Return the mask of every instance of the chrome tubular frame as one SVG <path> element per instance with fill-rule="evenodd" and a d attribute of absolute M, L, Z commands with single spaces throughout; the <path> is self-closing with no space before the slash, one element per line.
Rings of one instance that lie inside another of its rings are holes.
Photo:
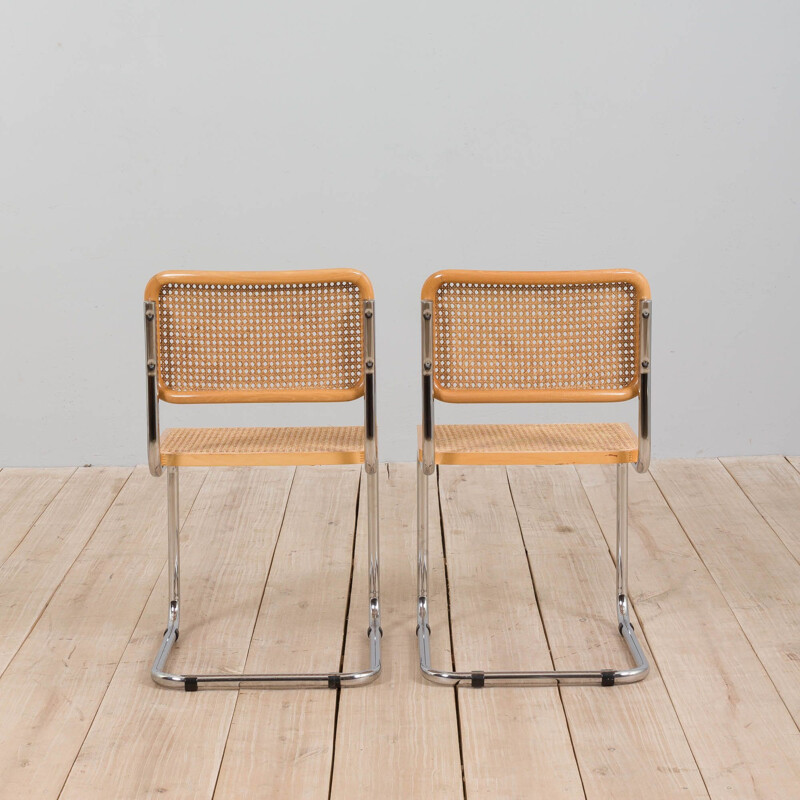
<path fill-rule="evenodd" d="M 365 400 L 365 468 L 367 479 L 369 585 L 369 625 L 367 633 L 370 643 L 370 668 L 362 671 L 301 674 L 183 674 L 167 672 L 165 668 L 172 648 L 179 637 L 180 609 L 179 508 L 178 467 L 167 467 L 168 485 L 168 531 L 169 593 L 168 625 L 151 670 L 152 679 L 161 686 L 184 689 L 188 692 L 214 688 L 329 688 L 336 689 L 367 684 L 375 680 L 381 671 L 381 639 L 382 635 L 379 596 L 379 513 L 377 429 L 375 367 L 374 301 L 363 301 Z"/>
<path fill-rule="evenodd" d="M 160 443 L 158 397 L 158 377 L 157 330 L 156 303 L 147 300 L 144 305 L 146 363 L 146 375 L 147 441 L 148 463 L 151 474 L 157 477 L 162 474 L 162 469 L 160 453 Z"/>
<path fill-rule="evenodd" d="M 639 302 L 639 399 L 638 456 L 635 466 L 636 472 L 643 473 L 649 469 L 651 449 L 650 384 L 651 362 L 651 337 L 652 315 L 652 300 L 644 299 Z"/>
<path fill-rule="evenodd" d="M 417 627 L 420 667 L 425 678 L 437 684 L 478 688 L 493 686 L 546 685 L 593 685 L 610 686 L 635 682 L 643 679 L 649 672 L 649 664 L 630 621 L 627 584 L 628 562 L 628 463 L 617 464 L 616 592 L 618 629 L 634 660 L 634 667 L 585 671 L 454 671 L 433 669 L 431 665 L 428 599 L 428 476 L 434 472 L 432 303 L 423 301 L 422 313 L 423 442 L 423 457 L 417 460 L 418 593 Z M 649 465 L 649 396 L 646 378 L 640 386 L 643 391 L 639 407 L 646 406 L 644 414 L 640 411 L 640 435 L 646 435 L 646 458 Z M 647 339 L 642 338 L 641 361 L 649 371 L 649 301 L 642 301 L 642 329 L 647 329 Z"/>

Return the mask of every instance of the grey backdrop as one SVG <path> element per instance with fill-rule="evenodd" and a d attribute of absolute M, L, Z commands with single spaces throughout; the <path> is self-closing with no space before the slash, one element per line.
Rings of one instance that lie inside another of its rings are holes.
<path fill-rule="evenodd" d="M 207 2 L 34 1 L 5 5 L 0 35 L 0 209 L 3 310 L 2 464 L 134 463 L 144 461 L 142 290 L 149 275 L 164 268 L 247 269 L 354 267 L 367 271 L 376 284 L 381 458 L 412 460 L 418 412 L 418 291 L 424 276 L 439 268 L 637 268 L 649 277 L 654 295 L 654 457 L 799 452 L 797 343 L 800 92 L 800 4 L 793 0 L 646 3 L 548 2 Z M 357 421 L 361 406 L 168 408 L 164 423 L 302 424 Z M 487 421 L 498 410 L 509 420 L 586 420 L 592 408 L 507 407 L 440 407 L 439 419 Z M 599 418 L 634 420 L 632 406 L 595 408 Z"/>

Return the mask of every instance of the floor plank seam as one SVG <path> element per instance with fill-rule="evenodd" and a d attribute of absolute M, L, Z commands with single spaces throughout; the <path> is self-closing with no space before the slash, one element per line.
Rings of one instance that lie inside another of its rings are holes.
<path fill-rule="evenodd" d="M 787 462 L 796 472 L 800 473 L 800 466 L 796 465 L 792 460 L 792 458 L 796 458 L 798 457 L 783 456 L 783 457 Z"/>
<path fill-rule="evenodd" d="M 448 572 L 444 522 L 442 508 L 440 483 L 439 478 L 441 469 L 437 466 L 435 474 L 437 503 L 439 514 L 439 529 L 442 546 L 444 575 L 445 580 L 448 629 L 451 657 L 451 670 L 456 671 L 455 653 L 452 629 L 451 608 L 450 585 Z M 459 698 L 459 686 L 454 686 L 453 691 L 458 739 L 459 755 L 462 783 L 462 794 L 463 800 L 467 800 L 467 792 L 466 779 Z M 425 481 L 425 491 L 428 491 L 428 482 Z"/>
<path fill-rule="evenodd" d="M 788 546 L 784 541 L 779 531 L 771 524 L 769 520 L 750 496 L 746 489 L 742 486 L 722 459 L 717 459 L 737 486 L 743 495 L 773 533 L 792 559 L 800 566 L 800 560 Z"/>
<path fill-rule="evenodd" d="M 703 784 L 708 798 L 712 796 L 690 740 L 685 731 L 666 678 L 659 665 L 659 661 L 649 640 L 645 623 L 640 615 L 636 612 L 636 608 L 629 585 L 629 591 L 628 602 L 640 628 L 640 633 L 652 661 L 655 666 L 675 716 L 680 726 L 685 742 L 694 762 L 699 777 Z M 579 472 L 578 474 L 579 482 L 597 525 L 602 535 L 602 526 Z M 616 568 L 616 561 L 614 553 L 607 540 L 603 536 L 610 559 Z M 650 476 L 651 480 L 655 480 Z"/>
<path fill-rule="evenodd" d="M 247 663 L 257 622 L 261 611 L 269 579 L 287 511 L 292 489 L 297 471 L 295 466 L 292 473 L 292 479 L 287 490 L 277 534 L 273 547 L 257 611 L 254 616 L 247 649 L 244 660 L 243 671 L 247 669 Z M 227 748 L 231 728 L 237 712 L 242 688 L 236 690 L 237 697 L 227 728 L 222 754 L 219 762 L 211 795 L 211 800 L 215 797 Z"/>
<path fill-rule="evenodd" d="M 665 501 L 698 558 L 726 604 L 730 610 L 751 650 L 761 666 L 765 674 L 796 728 L 800 731 L 800 725 L 789 708 L 783 696 L 776 685 L 771 674 L 762 660 L 735 610 L 730 604 L 727 597 L 695 545 L 691 537 L 686 530 L 655 476 L 651 472 L 651 477 Z"/>
<path fill-rule="evenodd" d="M 347 599 L 345 609 L 342 644 L 340 652 L 339 671 L 344 672 L 344 666 L 350 610 L 352 599 L 353 582 L 358 534 L 358 528 L 363 471 L 359 473 L 359 479 L 356 491 L 356 498 L 354 514 L 353 538 Z M 335 766 L 336 746 L 336 741 L 338 729 L 338 720 L 342 689 L 340 685 L 336 690 L 332 738 L 331 761 L 328 788 L 328 800 L 332 798 L 332 792 Z"/>
<path fill-rule="evenodd" d="M 71 765 L 57 796 L 61 797 L 68 782 L 85 743 L 92 729 L 94 722 L 102 707 L 106 696 L 120 664 L 146 609 L 149 600 L 164 570 L 163 566 L 158 575 L 144 603 L 136 622 L 132 625 L 128 641 L 120 651 L 120 655 L 116 666 L 107 683 L 93 715 L 92 720 L 85 733 L 80 745 L 77 749 Z M 207 476 L 206 472 L 192 500 L 181 527 L 181 531 L 188 520 L 189 516 Z M 132 469 L 127 482 L 133 473 Z"/>
<path fill-rule="evenodd" d="M 50 499 L 42 508 L 27 528 L 21 539 L 0 565 L 1 568 L 14 554 L 19 548 L 36 525 L 42 516 L 70 482 L 78 470 L 77 466 Z"/>
<path fill-rule="evenodd" d="M 556 669 L 546 624 L 541 608 L 532 566 L 522 528 L 522 523 L 520 519 L 507 467 L 505 467 L 505 474 L 514 513 L 517 520 L 518 528 L 524 551 L 530 577 L 538 614 L 540 618 L 552 668 Z M 570 745 L 581 785 L 581 789 L 586 800 L 588 797 L 580 762 L 575 745 L 572 726 L 564 702 L 561 686 L 556 686 L 562 711 L 570 741 Z"/>
<path fill-rule="evenodd" d="M 58 583 L 54 588 L 25 636 L 19 644 L 13 656 L 8 661 L 4 669 L 0 670 L 0 679 L 4 675 L 33 632 L 50 605 L 53 598 L 59 590 L 73 567 L 92 540 L 94 536 L 116 501 L 123 489 L 130 479 L 133 473 L 132 468 L 93 529 L 82 547 L 65 571 Z M 77 470 L 77 468 L 43 510 L 37 518 L 37 521 L 69 482 Z M 19 547 L 35 525 L 34 523 L 18 546 Z M 13 555 L 17 548 L 9 556 Z"/>

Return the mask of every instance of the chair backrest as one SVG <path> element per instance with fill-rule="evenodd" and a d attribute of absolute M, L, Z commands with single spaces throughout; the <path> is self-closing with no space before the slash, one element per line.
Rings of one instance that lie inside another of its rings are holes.
<path fill-rule="evenodd" d="M 359 398 L 364 392 L 362 301 L 375 298 L 370 281 L 363 273 L 353 270 L 334 270 L 274 272 L 164 272 L 152 277 L 146 288 L 144 300 L 154 302 L 157 321 L 158 393 L 162 400 L 178 403 L 192 403 L 345 401 Z"/>
<path fill-rule="evenodd" d="M 650 297 L 648 282 L 639 272 L 624 270 L 553 272 L 500 272 L 449 270 L 433 274 L 423 286 L 422 299 L 432 301 L 434 397 L 449 402 L 569 402 L 626 400 L 638 395 L 639 301 Z"/>

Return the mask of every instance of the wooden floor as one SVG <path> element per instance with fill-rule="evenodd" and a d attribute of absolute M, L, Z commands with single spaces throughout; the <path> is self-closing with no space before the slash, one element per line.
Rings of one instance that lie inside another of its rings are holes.
<path fill-rule="evenodd" d="M 154 686 L 148 672 L 166 621 L 165 479 L 154 480 L 143 467 L 0 471 L 0 795 L 4 798 L 374 798 L 597 798 L 800 799 L 800 458 L 775 457 L 656 462 L 649 475 L 630 475 L 631 587 L 636 625 L 653 666 L 645 682 L 619 687 L 453 689 L 425 683 L 418 672 L 415 636 L 415 476 L 412 464 L 381 467 L 383 674 L 370 686 L 345 690 L 209 691 L 189 694 Z M 366 522 L 360 467 L 186 469 L 181 472 L 183 599 L 181 637 L 170 666 L 191 671 L 334 671 L 367 665 Z M 629 663 L 615 621 L 613 545 L 615 508 L 613 467 L 442 467 L 431 484 L 433 664 L 455 669 L 605 668 Z"/>

